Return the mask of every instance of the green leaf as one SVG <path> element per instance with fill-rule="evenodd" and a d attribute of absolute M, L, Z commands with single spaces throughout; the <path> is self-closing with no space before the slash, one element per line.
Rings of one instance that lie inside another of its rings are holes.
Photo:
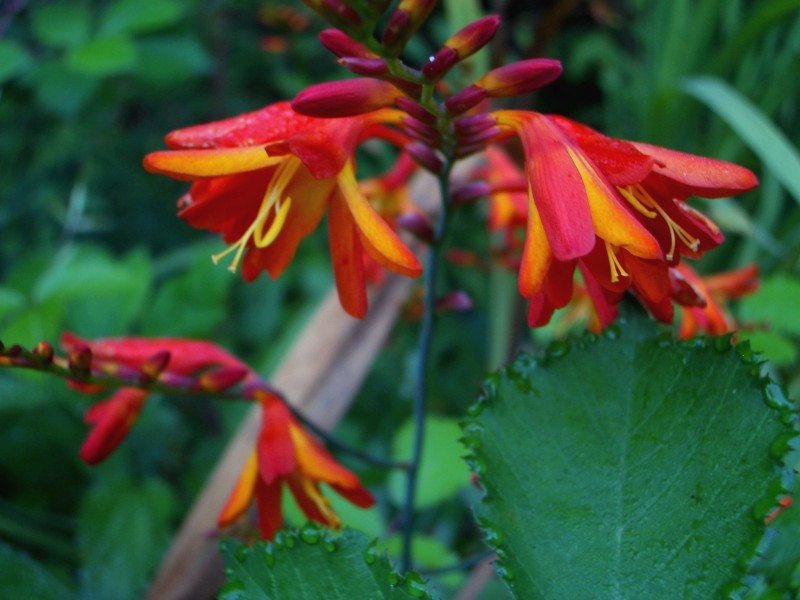
<path fill-rule="evenodd" d="M 4 40 L 0 39 L 0 83 L 4 82 L 25 71 L 31 61 L 30 57 L 24 48 L 13 40 Z"/>
<path fill-rule="evenodd" d="M 425 437 L 415 502 L 418 509 L 426 508 L 450 498 L 460 489 L 469 483 L 470 477 L 469 470 L 463 460 L 464 448 L 458 441 L 461 436 L 461 431 L 456 419 L 433 416 L 426 418 Z M 393 442 L 392 458 L 397 461 L 408 461 L 412 453 L 414 428 L 412 421 L 407 421 L 398 429 Z M 395 469 L 389 477 L 389 490 L 391 499 L 397 505 L 402 505 L 405 497 L 406 477 L 404 472 Z"/>
<path fill-rule="evenodd" d="M 778 274 L 762 281 L 760 288 L 756 293 L 741 300 L 738 309 L 739 320 L 758 325 L 767 325 L 778 331 L 800 336 L 800 312 L 796 311 L 800 303 L 800 281 L 790 276 Z"/>
<path fill-rule="evenodd" d="M 177 23 L 183 14 L 185 5 L 175 0 L 117 0 L 111 4 L 103 14 L 100 24 L 99 31 L 101 35 L 112 35 L 120 33 L 144 33 L 164 28 Z"/>
<path fill-rule="evenodd" d="M 795 199 L 800 204 L 800 154 L 787 138 L 769 119 L 760 109 L 723 81 L 712 77 L 697 77 L 684 80 L 681 87 L 685 92 L 706 104 L 734 130 L 775 176 Z"/>
<path fill-rule="evenodd" d="M 0 542 L 0 587 L 5 598 L 34 598 L 38 600 L 63 600 L 74 598 L 74 594 L 62 583 L 43 565 L 26 555 L 15 550 L 7 544 Z"/>
<path fill-rule="evenodd" d="M 348 529 L 337 538 L 313 525 L 306 525 L 297 536 L 280 532 L 273 543 L 258 543 L 250 548 L 232 540 L 221 543 L 221 551 L 226 564 L 227 583 L 222 587 L 219 600 L 320 600 L 382 599 L 395 600 L 413 598 L 433 598 L 421 578 L 413 572 L 401 577 L 394 570 L 385 554 L 381 555 L 363 533 Z"/>
<path fill-rule="evenodd" d="M 79 544 L 83 565 L 81 573 L 84 597 L 102 598 L 106 600 L 131 600 L 142 597 L 149 575 L 160 559 L 169 540 L 169 524 L 174 508 L 174 499 L 169 489 L 162 483 L 152 479 L 139 484 L 124 480 L 106 478 L 103 483 L 87 495 L 82 506 L 79 521 Z"/>
<path fill-rule="evenodd" d="M 113 259 L 106 253 L 90 247 L 75 246 L 61 261 L 54 263 L 50 270 L 43 274 L 34 291 L 34 298 L 44 304 L 54 301 L 63 306 L 69 319 L 68 327 L 80 326 L 80 334 L 88 337 L 118 335 L 125 333 L 130 321 L 139 313 L 150 285 L 151 273 L 149 257 L 141 251 L 134 251 L 122 259 Z"/>
<path fill-rule="evenodd" d="M 655 325 L 640 318 L 624 322 L 601 337 L 588 336 L 580 341 L 557 343 L 539 360 L 526 355 L 488 381 L 486 397 L 469 410 L 470 418 L 464 426 L 466 443 L 472 452 L 471 464 L 487 492 L 476 512 L 487 539 L 500 555 L 499 573 L 505 576 L 517 598 L 646 598 L 650 600 L 681 598 L 717 598 L 740 577 L 742 558 L 764 528 L 752 511 L 779 470 L 769 451 L 774 440 L 788 429 L 766 404 L 757 364 L 739 357 L 727 338 L 679 343 L 655 336 Z"/>
<path fill-rule="evenodd" d="M 45 45 L 57 48 L 73 48 L 83 43 L 88 39 L 91 26 L 91 14 L 87 7 L 81 3 L 75 2 L 54 2 L 31 11 L 32 26 L 33 32 L 39 42 Z"/>
<path fill-rule="evenodd" d="M 167 85 L 206 73 L 210 69 L 212 62 L 208 54 L 198 40 L 190 36 L 164 36 L 138 41 L 139 54 L 138 75 L 156 84 Z"/>
<path fill-rule="evenodd" d="M 78 113 L 84 106 L 88 104 L 99 85 L 99 80 L 93 77 L 64 68 L 64 64 L 60 61 L 50 61 L 36 65 L 32 74 L 37 104 L 61 116 L 69 117 Z"/>
<path fill-rule="evenodd" d="M 788 366 L 794 363 L 798 356 L 798 349 L 794 342 L 782 335 L 774 331 L 753 330 L 755 331 L 743 330 L 738 332 L 739 339 L 743 341 L 747 340 L 754 352 L 761 354 L 763 358 L 772 362 L 780 366 Z"/>
<path fill-rule="evenodd" d="M 76 72 L 95 77 L 105 77 L 130 72 L 137 64 L 137 49 L 131 40 L 122 36 L 100 38 L 96 39 L 73 50 L 66 59 L 66 64 Z"/>

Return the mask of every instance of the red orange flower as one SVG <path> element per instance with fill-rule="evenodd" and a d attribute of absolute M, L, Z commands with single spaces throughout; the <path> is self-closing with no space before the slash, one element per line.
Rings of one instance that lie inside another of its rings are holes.
<path fill-rule="evenodd" d="M 525 175 L 528 187 L 528 218 L 519 276 L 519 291 L 530 300 L 529 325 L 536 326 L 547 323 L 554 310 L 565 306 L 572 296 L 574 267 L 581 269 L 587 290 L 597 305 L 603 305 L 601 322 L 614 317 L 612 308 L 625 290 L 630 289 L 664 322 L 672 319 L 670 266 L 677 263 L 681 255 L 697 257 L 723 240 L 716 225 L 684 202 L 691 195 L 718 197 L 750 189 L 758 183 L 751 172 L 736 165 L 647 145 L 613 139 L 565 118 L 524 111 L 498 111 L 491 114 L 500 128 L 497 139 L 518 135 L 525 153 Z"/>
<path fill-rule="evenodd" d="M 274 279 L 280 275 L 292 259 L 300 241 L 315 229 L 327 208 L 334 273 L 341 302 L 347 313 L 360 318 L 366 313 L 367 303 L 361 256 L 363 250 L 385 269 L 414 278 L 422 273 L 419 262 L 372 206 L 360 189 L 355 174 L 354 154 L 357 145 L 366 138 L 378 136 L 398 142 L 398 134 L 383 125 L 398 122 L 403 113 L 393 110 L 380 110 L 349 118 L 323 119 L 299 115 L 285 101 L 237 117 L 174 131 L 165 138 L 171 150 L 151 153 L 144 158 L 144 166 L 150 171 L 193 181 L 190 191 L 181 199 L 179 216 L 195 227 L 221 233 L 230 247 L 213 257 L 216 262 L 232 254 L 229 270 L 236 271 L 240 263 L 243 277 L 250 281 L 266 270 Z"/>
<path fill-rule="evenodd" d="M 255 394 L 263 409 L 263 423 L 255 449 L 250 455 L 241 476 L 220 514 L 218 521 L 220 527 L 230 525 L 242 515 L 254 499 L 257 505 L 259 527 L 263 538 L 271 540 L 283 524 L 281 497 L 283 486 L 287 485 L 296 502 L 309 519 L 336 529 L 340 528 L 340 520 L 321 491 L 320 484 L 325 483 L 356 506 L 367 508 L 374 503 L 373 497 L 361 484 L 357 476 L 336 462 L 319 442 L 314 439 L 293 416 L 287 407 L 280 399 L 266 391 L 259 390 Z"/>
<path fill-rule="evenodd" d="M 89 349 L 92 368 L 110 375 L 114 374 L 122 369 L 141 373 L 143 377 L 154 379 L 160 377 L 197 375 L 208 369 L 221 368 L 217 373 L 234 374 L 233 380 L 223 375 L 224 379 L 238 382 L 247 374 L 254 376 L 244 363 L 210 342 L 169 338 L 122 338 L 88 341 L 66 332 L 62 336 L 61 345 L 70 353 L 78 349 Z M 138 388 L 125 387 L 116 391 L 106 400 L 95 404 L 85 413 L 85 420 L 92 428 L 79 452 L 82 459 L 89 464 L 96 464 L 102 461 L 123 441 L 138 418 L 149 392 Z M 72 387 L 87 393 L 99 392 L 103 389 L 93 385 L 73 382 Z M 206 375 L 208 384 L 213 385 L 213 371 Z"/>

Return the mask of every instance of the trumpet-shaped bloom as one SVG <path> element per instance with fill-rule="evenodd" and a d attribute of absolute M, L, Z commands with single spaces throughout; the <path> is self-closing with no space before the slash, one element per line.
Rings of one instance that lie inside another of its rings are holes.
<path fill-rule="evenodd" d="M 319 442 L 306 431 L 280 399 L 266 391 L 256 391 L 255 396 L 262 406 L 263 422 L 255 450 L 251 453 L 239 479 L 218 518 L 220 527 L 230 525 L 242 515 L 254 499 L 257 507 L 259 527 L 263 538 L 270 540 L 283 525 L 281 498 L 283 486 L 287 485 L 296 502 L 309 519 L 336 529 L 340 527 L 340 520 L 321 491 L 320 484 L 325 483 L 356 506 L 367 508 L 374 503 L 373 497 L 361 484 L 357 476 L 336 462 Z"/>
<path fill-rule="evenodd" d="M 185 376 L 194 375 L 210 368 L 223 368 L 231 371 L 252 373 L 246 365 L 214 344 L 203 341 L 169 338 L 119 338 L 88 341 L 66 332 L 62 335 L 61 344 L 68 353 L 79 348 L 88 348 L 91 353 L 92 367 L 112 375 L 119 369 L 141 372 L 143 376 L 178 375 Z M 79 452 L 82 459 L 89 464 L 97 464 L 106 458 L 125 438 L 135 423 L 149 394 L 146 390 L 135 388 L 121 388 L 104 401 L 95 404 L 85 413 L 85 420 L 92 428 Z M 101 392 L 102 388 L 81 383 L 71 383 L 74 388 L 87 393 Z"/>
<path fill-rule="evenodd" d="M 572 296 L 572 279 L 576 266 L 581 270 L 587 291 L 596 305 L 601 307 L 599 321 L 604 324 L 614 318 L 616 303 L 628 288 L 662 321 L 672 321 L 670 266 L 677 264 L 682 255 L 697 257 L 723 240 L 715 224 L 684 202 L 691 194 L 712 198 L 742 192 L 758 184 L 751 171 L 732 164 L 648 145 L 609 138 L 583 125 L 561 117 L 521 111 L 499 111 L 492 114 L 500 130 L 497 140 L 516 134 L 524 147 L 528 203 L 525 241 L 519 272 L 519 291 L 530 300 L 529 325 L 536 326 L 547 323 L 553 311 L 566 305 Z"/>
<path fill-rule="evenodd" d="M 357 145 L 368 137 L 381 137 L 398 142 L 399 134 L 384 125 L 398 122 L 403 114 L 393 110 L 380 110 L 350 118 L 322 119 L 304 116 L 294 112 L 286 101 L 237 117 L 174 131 L 165 138 L 170 150 L 151 153 L 144 158 L 144 166 L 150 171 L 193 182 L 189 192 L 179 202 L 179 216 L 195 227 L 221 233 L 229 248 L 213 257 L 214 262 L 229 258 L 229 269 L 234 272 L 241 266 L 243 278 L 250 281 L 266 270 L 274 279 L 280 275 L 292 259 L 300 241 L 316 228 L 327 207 L 330 233 L 329 239 L 336 283 L 342 305 L 349 314 L 361 318 L 366 312 L 367 304 L 361 256 L 363 250 L 381 266 L 398 274 L 415 277 L 421 274 L 421 267 L 416 258 L 374 208 L 362 192 L 356 179 L 354 156 Z"/>

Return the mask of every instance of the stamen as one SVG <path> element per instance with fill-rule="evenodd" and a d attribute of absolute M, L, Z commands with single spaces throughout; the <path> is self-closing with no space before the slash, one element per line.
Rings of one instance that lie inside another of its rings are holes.
<path fill-rule="evenodd" d="M 668 252 L 665 257 L 668 261 L 673 260 L 676 244 L 676 233 L 678 239 L 694 252 L 697 252 L 700 244 L 700 240 L 694 237 L 667 215 L 665 211 L 656 203 L 654 207 L 666 222 L 669 228 L 671 244 Z"/>
<path fill-rule="evenodd" d="M 281 198 L 286 188 L 294 176 L 301 163 L 299 159 L 291 157 L 281 162 L 268 185 L 261 203 L 257 216 L 242 236 L 225 250 L 212 256 L 212 261 L 216 264 L 226 256 L 235 251 L 235 255 L 227 269 L 233 273 L 237 271 L 238 265 L 251 238 L 256 248 L 265 248 L 274 242 L 284 225 L 291 205 L 291 198 L 287 198 L 281 203 Z M 265 233 L 264 228 L 268 219 L 274 211 L 275 217 Z"/>
<path fill-rule="evenodd" d="M 648 193 L 641 187 L 641 186 L 637 185 L 636 186 L 616 187 L 621 194 L 633 207 L 639 213 L 649 218 L 655 218 L 657 213 L 647 208 L 645 204 L 652 206 L 656 203 Z"/>
<path fill-rule="evenodd" d="M 609 242 L 605 241 L 605 245 L 609 263 L 611 283 L 618 283 L 621 274 L 622 277 L 628 277 L 629 275 L 622 266 L 621 263 L 616 255 L 612 246 Z"/>

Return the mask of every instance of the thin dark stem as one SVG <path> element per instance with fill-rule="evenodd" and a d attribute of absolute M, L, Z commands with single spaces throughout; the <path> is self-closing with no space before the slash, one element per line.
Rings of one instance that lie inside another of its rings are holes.
<path fill-rule="evenodd" d="M 336 438 L 310 420 L 290 404 L 284 401 L 286 405 L 295 417 L 309 430 L 324 441 L 326 445 L 340 451 L 348 454 L 364 462 L 383 469 L 401 469 L 406 470 L 410 468 L 409 462 L 393 461 L 376 457 L 350 445 Z"/>
<path fill-rule="evenodd" d="M 448 221 L 449 178 L 451 165 L 448 161 L 438 176 L 442 207 L 433 240 L 428 251 L 425 272 L 425 284 L 421 330 L 418 345 L 415 395 L 413 402 L 414 437 L 412 455 L 407 472 L 407 483 L 403 514 L 403 544 L 401 560 L 401 572 L 405 572 L 410 568 L 412 560 L 411 546 L 414 529 L 414 516 L 415 497 L 424 442 L 424 430 L 427 406 L 428 365 L 435 318 L 437 294 L 436 286 L 441 248 L 447 229 Z"/>

